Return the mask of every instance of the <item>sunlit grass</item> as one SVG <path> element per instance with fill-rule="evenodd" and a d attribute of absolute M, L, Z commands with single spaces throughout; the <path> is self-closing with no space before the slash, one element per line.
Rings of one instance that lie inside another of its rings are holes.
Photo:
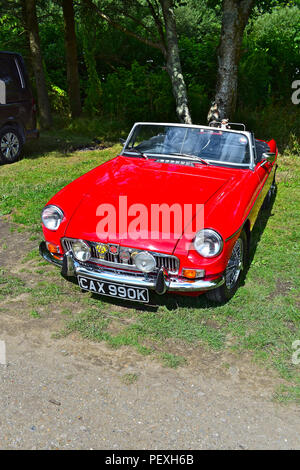
<path fill-rule="evenodd" d="M 77 332 L 85 338 L 95 341 L 104 341 L 110 348 L 130 347 L 145 355 L 152 355 L 171 367 L 183 366 L 189 359 L 188 354 L 184 355 L 181 345 L 195 345 L 206 350 L 219 352 L 229 348 L 241 355 L 246 351 L 264 367 L 273 367 L 280 376 L 290 381 L 290 386 L 277 392 L 276 398 L 285 401 L 289 399 L 299 400 L 300 366 L 292 363 L 292 342 L 300 339 L 299 301 L 299 222 L 300 218 L 299 185 L 300 165 L 299 156 L 286 153 L 279 157 L 278 186 L 276 198 L 270 214 L 262 212 L 253 232 L 252 261 L 243 284 L 232 299 L 226 305 L 216 306 L 208 302 L 204 296 L 197 298 L 180 297 L 171 294 L 161 297 L 151 295 L 152 308 L 129 304 L 81 293 L 77 286 L 61 279 L 55 266 L 51 277 L 44 261 L 39 261 L 37 248 L 24 255 L 24 261 L 31 263 L 39 280 L 30 292 L 31 317 L 39 318 L 38 306 L 59 305 L 66 324 L 60 335 Z M 41 237 L 40 220 L 40 211 L 49 198 L 65 185 L 84 173 L 116 155 L 121 148 L 118 143 L 103 151 L 74 152 L 67 149 L 85 140 L 79 136 L 73 139 L 69 134 L 65 142 L 61 141 L 55 146 L 54 138 L 64 139 L 48 133 L 39 144 L 33 144 L 32 155 L 28 146 L 25 158 L 16 164 L 0 166 L 0 213 L 27 230 L 33 230 L 37 246 Z M 17 293 L 28 292 L 25 282 L 3 272 L 0 284 L 0 298 L 4 299 Z M 72 300 L 79 307 L 76 314 L 62 302 Z M 169 340 L 175 349 L 168 350 Z M 176 354 L 177 342 L 181 346 Z M 230 346 L 226 341 L 230 337 Z"/>

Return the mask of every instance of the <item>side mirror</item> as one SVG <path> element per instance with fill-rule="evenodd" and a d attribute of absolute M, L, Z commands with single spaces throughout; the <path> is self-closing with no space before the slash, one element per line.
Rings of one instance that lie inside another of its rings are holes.
<path fill-rule="evenodd" d="M 268 163 L 272 164 L 275 161 L 276 153 L 272 152 L 267 152 L 262 154 L 262 158 L 263 158 L 259 166 L 259 168 L 262 167 Z"/>
<path fill-rule="evenodd" d="M 119 140 L 122 145 L 124 145 L 126 141 L 125 139 L 121 138 Z"/>
<path fill-rule="evenodd" d="M 276 153 L 272 152 L 266 152 L 265 154 L 264 152 L 262 156 L 267 162 L 272 163 L 273 163 L 275 159 L 276 155 Z"/>

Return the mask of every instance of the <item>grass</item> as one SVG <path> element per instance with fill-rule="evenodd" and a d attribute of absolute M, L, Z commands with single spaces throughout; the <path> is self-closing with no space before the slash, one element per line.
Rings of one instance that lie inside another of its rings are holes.
<path fill-rule="evenodd" d="M 183 365 L 187 362 L 185 358 L 181 356 L 172 354 L 172 353 L 165 352 L 161 354 L 161 358 L 165 367 L 176 368 Z"/>
<path fill-rule="evenodd" d="M 137 381 L 138 379 L 138 374 L 134 373 L 129 373 L 125 374 L 121 377 L 121 381 L 126 385 L 131 385 Z"/>
<path fill-rule="evenodd" d="M 18 295 L 29 292 L 29 290 L 26 286 L 25 282 L 20 278 L 14 275 L 9 274 L 6 270 L 0 268 L 0 301 L 5 299 L 9 296 L 17 297 Z"/>
<path fill-rule="evenodd" d="M 76 332 L 93 341 L 104 341 L 112 348 L 126 347 L 133 348 L 142 354 L 156 357 L 169 367 L 183 366 L 189 359 L 189 352 L 191 346 L 218 353 L 229 349 L 242 357 L 245 352 L 264 367 L 274 369 L 287 381 L 287 385 L 276 390 L 276 399 L 284 402 L 290 400 L 300 402 L 300 365 L 292 364 L 293 342 L 300 339 L 299 300 L 299 226 L 300 205 L 298 195 L 300 176 L 299 141 L 279 156 L 278 185 L 277 195 L 272 209 L 261 213 L 254 229 L 251 262 L 245 281 L 232 299 L 226 305 L 216 306 L 208 302 L 205 297 L 191 298 L 168 295 L 162 297 L 152 296 L 153 306 L 140 306 L 81 293 L 77 286 L 62 279 L 55 267 L 46 268 L 47 264 L 39 260 L 37 248 L 24 255 L 24 261 L 41 279 L 30 292 L 31 317 L 39 318 L 39 306 L 59 306 L 66 325 L 59 335 Z M 18 228 L 32 232 L 28 237 L 37 243 L 42 237 L 40 225 L 40 211 L 49 198 L 70 181 L 117 154 L 120 144 L 112 144 L 108 149 L 83 152 L 73 150 L 76 146 L 91 143 L 91 135 L 86 131 L 81 135 L 78 129 L 68 128 L 55 133 L 45 133 L 40 141 L 29 144 L 25 153 L 25 158 L 16 164 L 0 167 L 0 213 L 17 224 Z M 29 290 L 25 282 L 4 272 L 0 282 L 0 300 Z M 72 300 L 76 306 L 74 310 L 63 303 L 67 298 Z M 104 141 L 104 137 L 97 133 L 97 138 Z M 2 244 L 0 249 L 5 250 L 6 245 Z"/>

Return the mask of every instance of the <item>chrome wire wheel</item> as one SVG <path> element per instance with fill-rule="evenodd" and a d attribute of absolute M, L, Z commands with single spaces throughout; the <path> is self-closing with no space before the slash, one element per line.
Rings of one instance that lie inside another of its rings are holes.
<path fill-rule="evenodd" d="M 234 245 L 232 253 L 227 265 L 225 273 L 225 284 L 228 289 L 232 289 L 237 282 L 240 274 L 243 268 L 243 242 L 241 238 L 239 238 Z"/>
<path fill-rule="evenodd" d="M 19 139 L 16 134 L 12 132 L 8 132 L 3 135 L 1 139 L 0 146 L 1 152 L 3 156 L 8 162 L 10 161 L 14 161 L 20 149 L 20 143 Z"/>
<path fill-rule="evenodd" d="M 232 298 L 238 288 L 248 263 L 248 252 L 249 240 L 247 237 L 246 231 L 242 231 L 235 243 L 232 250 L 231 255 L 224 272 L 224 284 L 215 289 L 209 290 L 206 294 L 208 299 L 216 303 L 222 304 Z"/>

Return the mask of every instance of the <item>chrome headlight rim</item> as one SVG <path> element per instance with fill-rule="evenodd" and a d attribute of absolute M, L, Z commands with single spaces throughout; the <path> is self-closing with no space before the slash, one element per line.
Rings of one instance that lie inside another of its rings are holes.
<path fill-rule="evenodd" d="M 81 262 L 86 262 L 90 260 L 92 256 L 91 249 L 90 245 L 84 240 L 80 239 L 75 239 L 72 245 L 72 251 L 73 255 L 76 259 L 77 260 Z M 76 248 L 76 244 L 80 244 L 85 248 L 87 248 L 86 254 L 89 255 L 84 259 L 79 257 L 77 252 L 77 255 L 74 248 L 75 246 Z"/>
<path fill-rule="evenodd" d="M 223 250 L 224 244 L 222 236 L 215 230 L 211 228 L 204 228 L 196 233 L 193 243 L 195 249 L 199 255 L 205 258 L 213 258 L 219 256 L 220 254 Z M 215 237 L 218 243 L 218 248 L 215 252 L 208 254 L 203 253 L 203 251 L 201 251 L 201 246 L 197 247 L 196 243 L 199 238 L 203 240 L 202 244 L 202 248 L 204 246 L 205 242 L 205 237 Z"/>
<path fill-rule="evenodd" d="M 149 273 L 154 271 L 156 268 L 156 261 L 153 255 L 147 251 L 140 251 L 142 252 L 138 252 L 134 257 L 134 263 L 139 270 L 145 273 Z M 148 260 L 152 262 L 151 266 L 150 264 L 145 270 L 145 266 L 142 266 L 139 262 L 139 258 L 143 256 L 147 256 Z"/>
<path fill-rule="evenodd" d="M 41 216 L 42 223 L 43 225 L 47 230 L 56 231 L 59 227 L 64 217 L 64 213 L 62 209 L 56 205 L 50 204 L 48 205 L 47 205 L 42 209 Z M 57 220 L 57 224 L 55 227 L 51 227 L 47 226 L 46 220 L 44 218 L 44 214 L 46 210 L 50 210 L 48 209 L 52 210 L 51 209 L 59 215 L 59 217 Z"/>

